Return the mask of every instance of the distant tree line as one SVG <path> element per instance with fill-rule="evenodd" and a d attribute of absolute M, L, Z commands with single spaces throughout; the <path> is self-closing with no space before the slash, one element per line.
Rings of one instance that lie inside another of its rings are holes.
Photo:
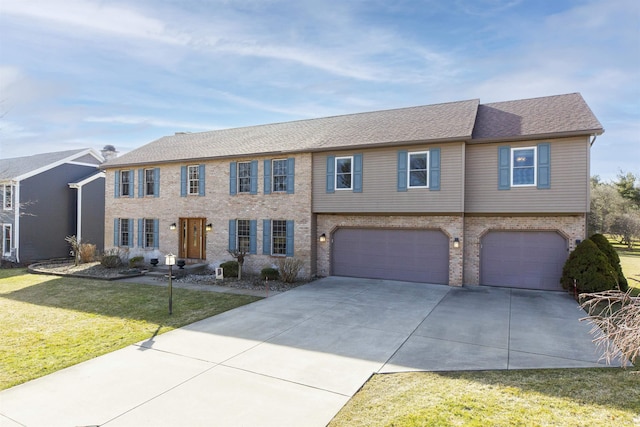
<path fill-rule="evenodd" d="M 596 175 L 591 177 L 591 210 L 589 216 L 589 234 L 599 233 L 612 235 L 622 243 L 627 245 L 631 249 L 635 240 L 640 240 L 640 174 L 620 171 L 615 181 L 609 182 L 604 182 Z"/>

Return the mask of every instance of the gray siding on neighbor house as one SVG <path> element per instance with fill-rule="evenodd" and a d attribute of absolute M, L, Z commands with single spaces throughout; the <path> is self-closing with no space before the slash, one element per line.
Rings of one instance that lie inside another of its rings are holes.
<path fill-rule="evenodd" d="M 104 232 L 105 210 L 105 178 L 99 178 L 89 183 L 84 185 L 82 191 L 82 242 L 91 243 L 96 245 L 97 250 L 102 252 L 104 249 Z"/>
<path fill-rule="evenodd" d="M 485 144 L 468 144 L 466 151 L 465 204 L 465 212 L 470 213 L 583 213 L 588 211 L 589 173 L 589 137 L 577 137 L 575 138 L 540 140 L 542 141 L 509 142 Z M 535 187 L 512 187 L 507 190 L 498 190 L 498 150 L 500 146 L 521 147 L 530 147 L 545 142 L 550 143 L 550 189 L 539 189 Z"/>
<path fill-rule="evenodd" d="M 387 212 L 410 213 L 450 213 L 463 211 L 464 143 L 428 144 L 364 150 L 341 151 L 313 154 L 313 213 L 383 213 Z M 440 190 L 422 189 L 416 188 L 398 192 L 398 151 L 424 151 L 436 148 L 440 148 Z M 355 154 L 363 154 L 362 193 L 345 190 L 337 190 L 332 193 L 327 193 L 326 184 L 327 156 L 349 156 Z"/>
<path fill-rule="evenodd" d="M 76 234 L 77 202 L 77 190 L 69 188 L 68 183 L 78 180 L 96 171 L 93 167 L 64 164 L 22 181 L 20 191 L 21 203 L 27 203 L 23 210 L 25 215 L 20 218 L 19 247 L 21 261 L 30 261 L 53 258 L 69 257 L 69 244 L 63 239 L 67 236 Z"/>

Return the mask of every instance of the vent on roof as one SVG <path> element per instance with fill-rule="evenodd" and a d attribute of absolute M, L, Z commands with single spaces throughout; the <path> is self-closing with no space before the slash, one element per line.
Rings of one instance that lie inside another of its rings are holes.
<path fill-rule="evenodd" d="M 192 132 L 175 132 L 175 135 L 184 135 L 189 134 Z"/>

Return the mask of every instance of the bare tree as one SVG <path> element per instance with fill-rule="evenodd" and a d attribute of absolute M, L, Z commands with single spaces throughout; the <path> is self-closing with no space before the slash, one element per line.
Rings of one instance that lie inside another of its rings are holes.
<path fill-rule="evenodd" d="M 238 263 L 238 279 L 241 280 L 242 276 L 242 270 L 245 259 L 246 256 L 248 252 L 246 249 L 243 248 L 239 249 L 228 250 L 228 251 L 237 261 Z"/>
<path fill-rule="evenodd" d="M 631 290 L 624 292 L 613 290 L 594 293 L 580 294 L 581 306 L 587 311 L 588 316 L 580 320 L 587 320 L 593 325 L 591 332 L 597 345 L 604 350 L 603 358 L 608 365 L 617 357 L 621 355 L 633 363 L 640 360 L 640 297 L 631 297 Z"/>

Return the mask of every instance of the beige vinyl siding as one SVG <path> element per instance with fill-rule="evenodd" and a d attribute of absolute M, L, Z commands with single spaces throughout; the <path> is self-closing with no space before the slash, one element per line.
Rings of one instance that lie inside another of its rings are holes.
<path fill-rule="evenodd" d="M 450 213 L 463 211 L 464 142 L 433 145 L 419 145 L 376 149 L 319 153 L 313 154 L 313 212 L 318 213 Z M 425 151 L 431 148 L 441 148 L 441 164 L 440 191 L 434 191 L 427 189 L 409 189 L 403 192 L 397 191 L 397 154 L 399 150 L 414 151 Z M 326 193 L 326 156 L 350 156 L 355 154 L 363 154 L 363 190 L 360 194 L 349 190 L 337 190 L 333 193 Z"/>
<path fill-rule="evenodd" d="M 583 213 L 588 210 L 588 196 L 589 174 L 588 165 L 589 141 L 587 137 L 580 138 L 552 139 L 541 141 L 512 142 L 485 144 L 468 144 L 466 151 L 465 208 L 466 213 L 571 213 L 578 212 Z M 498 146 L 521 147 L 532 147 L 542 142 L 550 142 L 551 189 L 538 189 L 534 187 L 513 187 L 508 190 L 498 190 Z"/>

